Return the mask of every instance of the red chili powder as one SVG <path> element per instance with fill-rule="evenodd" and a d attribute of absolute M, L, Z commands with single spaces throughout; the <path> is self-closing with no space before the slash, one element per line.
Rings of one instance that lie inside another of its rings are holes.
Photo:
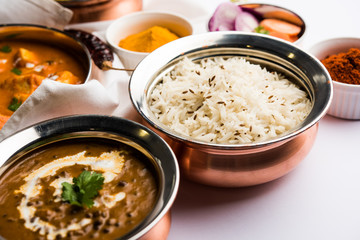
<path fill-rule="evenodd" d="M 332 80 L 344 83 L 351 84 L 355 84 L 360 85 L 360 49 L 356 48 L 351 48 L 348 52 L 331 55 L 327 57 L 321 61 L 327 69 L 331 76 Z"/>

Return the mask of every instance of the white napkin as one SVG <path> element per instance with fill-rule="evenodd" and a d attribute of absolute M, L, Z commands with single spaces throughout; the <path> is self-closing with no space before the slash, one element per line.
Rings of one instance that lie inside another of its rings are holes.
<path fill-rule="evenodd" d="M 3 128 L 0 132 L 0 139 L 1 139 L 20 129 L 36 123 L 43 120 L 67 115 L 82 114 L 89 114 L 93 113 L 109 115 L 112 114 L 117 107 L 117 101 L 108 95 L 105 88 L 96 80 L 92 80 L 82 85 L 74 85 L 66 84 L 50 80 L 44 80 L 38 88 L 20 107 L 5 124 Z"/>
<path fill-rule="evenodd" d="M 74 13 L 69 9 L 63 7 L 55 1 L 51 0 L 0 0 L 0 24 L 19 23 L 23 23 L 44 25 L 50 27 L 62 30 L 70 21 Z"/>
<path fill-rule="evenodd" d="M 136 120 L 138 116 L 131 103 L 128 91 L 128 86 L 129 76 L 127 72 L 110 70 L 105 72 L 100 70 L 93 64 L 95 71 L 101 73 L 93 76 L 97 78 L 89 81 L 84 84 L 76 85 L 65 84 L 50 80 L 45 80 L 11 117 L 0 131 L 0 141 L 15 132 L 29 126 L 42 121 L 57 117 L 71 115 L 88 114 L 111 115 Z M 52 9 L 44 6 L 54 6 L 51 0 L 0 0 L 0 22 L 3 22 L 4 16 L 1 16 L 2 12 L 7 12 L 6 7 L 13 6 L 9 9 L 18 14 L 25 8 L 32 6 L 31 10 L 25 12 L 21 18 L 21 22 L 34 23 L 34 15 L 41 16 L 42 21 L 48 17 L 50 20 L 45 22 L 49 26 L 63 28 L 65 23 L 61 13 L 66 13 L 66 10 L 61 11 L 62 6 L 58 6 L 51 16 Z M 115 54 L 113 65 L 120 68 L 124 67 Z M 7 21 L 14 20 L 9 12 Z M 26 5 L 19 5 L 21 1 Z M 4 10 L 4 2 L 6 6 Z M 14 7 L 17 6 L 17 11 Z"/>

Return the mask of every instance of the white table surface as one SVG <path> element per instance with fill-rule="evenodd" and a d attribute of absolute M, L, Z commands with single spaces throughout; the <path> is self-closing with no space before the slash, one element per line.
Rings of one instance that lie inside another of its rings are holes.
<path fill-rule="evenodd" d="M 314 239 L 339 240 L 337 239 L 356 240 L 360 238 L 360 121 L 343 120 L 326 115 L 319 123 L 319 131 L 314 145 L 308 156 L 289 174 L 275 181 L 254 187 L 229 189 L 210 187 L 190 182 L 182 177 L 178 195 L 172 209 L 172 224 L 168 240 L 201 239 L 211 240 L 216 239 L 297 240 Z M 288 8 L 296 12 L 303 17 L 307 24 L 307 34 L 301 47 L 305 50 L 320 40 L 335 37 L 360 37 L 360 0 L 344 0 L 340 1 L 330 0 L 306 0 L 298 1 L 282 0 L 265 1 L 261 3 L 270 3 Z M 167 10 L 182 14 L 190 19 L 194 23 L 195 33 L 204 32 L 206 22 L 221 0 L 144 0 L 144 10 Z"/>

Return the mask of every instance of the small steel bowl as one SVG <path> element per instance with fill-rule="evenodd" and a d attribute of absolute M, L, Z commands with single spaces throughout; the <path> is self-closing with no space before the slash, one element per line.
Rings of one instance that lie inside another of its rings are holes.
<path fill-rule="evenodd" d="M 134 229 L 118 239 L 161 239 L 165 240 L 169 232 L 171 224 L 171 217 L 170 208 L 174 201 L 179 187 L 179 168 L 174 153 L 164 140 L 152 131 L 144 126 L 129 120 L 114 117 L 94 115 L 78 115 L 76 116 L 64 117 L 46 121 L 27 128 L 16 133 L 0 142 L 0 176 L 10 168 L 15 161 L 26 154 L 30 153 L 35 150 L 41 149 L 52 143 L 71 140 L 89 139 L 108 140 L 123 143 L 139 151 L 148 157 L 149 163 L 154 167 L 158 181 L 159 193 L 158 200 L 149 216 Z"/>
<path fill-rule="evenodd" d="M 241 3 L 243 4 L 238 4 L 243 10 L 252 14 L 260 21 L 263 19 L 270 18 L 282 20 L 291 23 L 300 27 L 302 29 L 298 35 L 298 39 L 293 43 L 297 45 L 301 45 L 306 35 L 306 23 L 304 19 L 298 14 L 292 10 L 279 6 L 271 4 L 259 3 Z M 207 24 L 207 28 L 209 31 L 209 21 Z"/>
<path fill-rule="evenodd" d="M 0 42 L 8 39 L 34 42 L 52 46 L 70 54 L 80 63 L 86 76 L 84 82 L 90 79 L 92 75 L 92 62 L 90 54 L 86 47 L 80 42 L 64 32 L 56 29 L 43 26 L 39 25 L 29 24 L 2 24 L 0 27 Z"/>
<path fill-rule="evenodd" d="M 292 44 L 274 37 L 253 33 L 230 32 L 210 32 L 203 34 L 194 35 L 177 40 L 162 47 L 149 54 L 137 67 L 131 77 L 129 85 L 129 93 L 134 106 L 143 119 L 145 124 L 153 129 L 165 139 L 173 149 L 177 157 L 182 174 L 190 180 L 214 186 L 229 187 L 249 186 L 267 182 L 283 176 L 295 167 L 308 153 L 313 145 L 317 132 L 319 120 L 325 115 L 332 98 L 332 89 L 331 78 L 323 65 L 315 58 Z M 290 132 L 275 139 L 257 143 L 232 145 L 228 144 L 214 144 L 201 142 L 175 132 L 162 124 L 151 111 L 148 104 L 151 92 L 162 76 L 173 69 L 175 64 L 181 60 L 185 56 L 194 61 L 208 57 L 221 56 L 225 57 L 236 56 L 243 57 L 251 62 L 282 73 L 297 84 L 308 93 L 313 106 L 311 112 L 303 122 Z"/>

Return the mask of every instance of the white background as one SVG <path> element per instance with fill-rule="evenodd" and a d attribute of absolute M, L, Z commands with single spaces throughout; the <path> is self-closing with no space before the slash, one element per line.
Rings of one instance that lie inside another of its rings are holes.
<path fill-rule="evenodd" d="M 190 182 L 182 178 L 178 195 L 172 209 L 172 226 L 168 240 L 201 239 L 235 239 L 286 240 L 322 239 L 333 240 L 342 239 L 351 240 L 360 239 L 360 121 L 353 121 L 338 119 L 327 115 L 320 121 L 318 136 L 311 152 L 297 168 L 289 174 L 282 178 L 269 183 L 254 187 L 229 189 L 209 187 Z M 266 1 L 261 3 L 270 3 L 291 9 L 303 17 L 307 25 L 307 33 L 301 47 L 306 50 L 319 41 L 334 37 L 360 37 L 360 0 L 344 0 L 340 1 L 330 0 L 303 0 L 299 1 L 291 0 Z M 195 34 L 205 31 L 206 22 L 221 0 L 183 0 L 179 1 L 163 0 L 144 0 L 144 10 L 167 10 L 176 12 L 184 15 L 192 21 L 195 27 Z"/>

